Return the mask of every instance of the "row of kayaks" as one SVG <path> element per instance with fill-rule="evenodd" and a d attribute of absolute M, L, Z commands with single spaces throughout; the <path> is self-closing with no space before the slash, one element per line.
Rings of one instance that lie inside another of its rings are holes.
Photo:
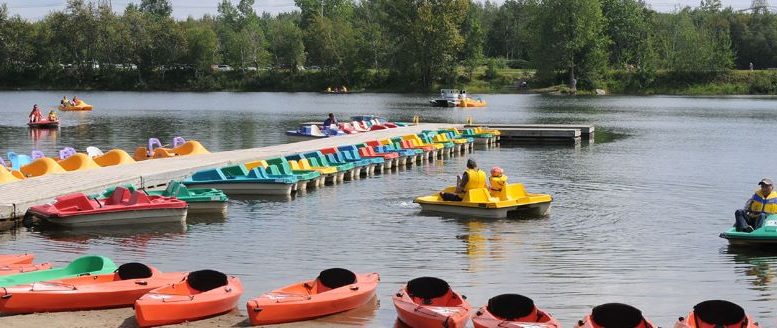
<path fill-rule="evenodd" d="M 74 193 L 57 197 L 53 203 L 33 206 L 28 209 L 22 221 L 24 226 L 43 225 L 49 224 L 57 226 L 72 227 L 120 225 L 133 224 L 184 223 L 188 215 L 216 215 L 222 217 L 226 216 L 228 198 L 222 191 L 215 189 L 196 189 L 188 188 L 180 182 L 174 180 L 169 182 L 165 190 L 150 191 L 138 189 L 131 185 L 125 185 L 113 187 L 98 195 L 86 195 L 82 193 Z"/>
<path fill-rule="evenodd" d="M 394 122 L 390 122 L 382 117 L 371 115 L 360 115 L 351 117 L 352 122 L 343 122 L 326 126 L 316 124 L 304 123 L 296 130 L 287 131 L 286 135 L 295 140 L 305 140 L 316 139 L 360 133 L 370 131 L 382 130 L 392 128 L 400 127 L 409 125 L 408 123 Z"/>
<path fill-rule="evenodd" d="M 8 164 L 0 158 L 0 184 L 18 181 L 22 179 L 50 174 L 87 170 L 110 166 L 130 164 L 140 161 L 150 159 L 201 154 L 206 154 L 210 152 L 196 140 L 187 141 L 180 137 L 174 137 L 172 148 L 164 148 L 158 138 L 149 138 L 148 147 L 138 147 L 132 157 L 123 149 L 114 149 L 104 153 L 99 148 L 93 147 L 87 147 L 86 153 L 80 153 L 70 147 L 60 150 L 58 158 L 46 157 L 41 151 L 33 151 L 31 156 L 8 152 Z"/>
<path fill-rule="evenodd" d="M 233 311 L 243 292 L 243 287 L 239 279 L 214 270 L 164 273 L 151 266 L 135 262 L 127 263 L 117 267 L 110 259 L 98 256 L 84 256 L 59 269 L 44 269 L 0 277 L 0 313 L 5 314 L 86 310 L 134 306 L 136 323 L 142 327 L 156 326 L 198 320 Z M 470 319 L 477 328 L 496 327 L 536 327 L 557 328 L 562 326 L 550 313 L 537 307 L 532 299 L 518 294 L 502 294 L 491 298 L 486 305 L 474 311 L 463 295 L 452 289 L 446 281 L 435 277 L 420 277 L 407 281 L 392 298 L 399 320 L 413 328 L 440 327 L 465 327 Z M 251 325 L 263 325 L 303 321 L 334 314 L 361 307 L 375 297 L 375 291 L 380 280 L 379 273 L 356 273 L 340 268 L 332 268 L 320 272 L 316 278 L 295 283 L 270 291 L 248 301 L 245 305 Z M 675 327 L 714 328 L 754 328 L 759 326 L 739 305 L 723 300 L 709 300 L 697 304 L 687 315 L 679 319 Z M 655 326 L 637 308 L 623 303 L 607 303 L 595 307 L 574 326 L 582 328 L 651 328 Z M 27 254 L 0 255 L 0 265 L 32 265 L 32 256 Z"/>

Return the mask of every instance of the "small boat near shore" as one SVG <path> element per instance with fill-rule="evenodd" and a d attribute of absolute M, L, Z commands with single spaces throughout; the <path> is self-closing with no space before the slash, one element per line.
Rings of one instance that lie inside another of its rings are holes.
<path fill-rule="evenodd" d="M 393 296 L 393 303 L 396 309 L 399 320 L 411 327 L 437 327 L 462 328 L 466 326 L 471 308 L 463 296 L 451 289 L 447 282 L 441 279 L 433 277 L 421 277 L 411 280 Z"/>
<path fill-rule="evenodd" d="M 547 312 L 536 307 L 533 300 L 525 296 L 517 294 L 502 294 L 489 299 L 487 306 L 482 307 L 473 315 L 472 320 L 475 328 L 524 328 L 528 327 L 539 328 L 559 328 L 563 326 L 552 316 Z"/>
<path fill-rule="evenodd" d="M 300 282 L 280 288 L 264 294 L 247 302 L 247 311 L 251 325 L 262 325 L 292 322 L 306 320 L 346 311 L 362 306 L 375 296 L 375 290 L 380 279 L 378 273 L 355 274 L 349 270 L 338 268 L 332 268 L 321 272 L 316 279 Z"/>
<path fill-rule="evenodd" d="M 30 128 L 51 129 L 58 128 L 60 124 L 60 120 L 49 121 L 51 120 L 39 120 L 41 121 L 29 122 L 28 121 L 27 126 Z"/>
<path fill-rule="evenodd" d="M 239 279 L 213 270 L 201 270 L 189 273 L 185 280 L 152 290 L 135 301 L 134 307 L 137 324 L 141 327 L 159 326 L 198 320 L 226 313 L 234 309 L 244 290 Z"/>
<path fill-rule="evenodd" d="M 117 267 L 112 260 L 106 257 L 89 255 L 91 256 L 83 256 L 74 260 L 65 267 L 22 273 L 0 277 L 0 287 L 5 287 L 51 280 L 61 279 L 89 275 L 112 273 Z"/>
<path fill-rule="evenodd" d="M 91 198 L 82 193 L 75 193 L 57 197 L 53 204 L 38 205 L 30 207 L 24 217 L 23 222 L 24 226 L 30 226 L 37 221 L 68 227 L 158 223 L 169 222 L 185 222 L 187 207 L 186 202 L 174 198 L 159 196 L 150 196 L 142 191 L 130 191 L 126 188 L 120 186 L 115 188 L 109 197 L 103 199 Z"/>
<path fill-rule="evenodd" d="M 480 188 L 470 189 L 461 196 L 462 201 L 443 200 L 441 193 L 415 198 L 414 203 L 420 204 L 423 211 L 464 215 L 486 218 L 506 218 L 509 212 L 520 211 L 530 215 L 540 216 L 546 214 L 550 208 L 552 197 L 546 194 L 536 194 L 526 193 L 523 184 L 507 184 L 502 191 L 493 195 L 487 188 Z M 443 190 L 444 193 L 456 193 L 456 187 L 452 186 Z"/>

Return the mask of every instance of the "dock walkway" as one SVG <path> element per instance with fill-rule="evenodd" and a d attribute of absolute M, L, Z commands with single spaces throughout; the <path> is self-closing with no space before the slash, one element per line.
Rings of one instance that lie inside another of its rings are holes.
<path fill-rule="evenodd" d="M 100 169 L 46 175 L 6 184 L 0 185 L 0 226 L 9 224 L 13 220 L 22 216 L 30 206 L 49 202 L 58 196 L 74 192 L 95 193 L 118 184 L 131 184 L 148 187 L 165 184 L 172 179 L 183 179 L 198 170 L 223 166 L 317 150 L 324 148 L 361 143 L 366 141 L 419 133 L 425 130 L 434 130 L 453 127 L 460 128 L 464 125 L 425 123 L 416 125 L 335 137 L 256 148 L 217 152 L 207 154 L 148 160 L 132 164 L 100 168 Z"/>
<path fill-rule="evenodd" d="M 557 140 L 593 139 L 595 130 L 594 125 L 570 124 L 490 124 L 486 123 L 482 124 L 465 125 L 465 128 L 481 126 L 501 130 L 501 134 L 500 139 L 505 141 L 512 140 L 540 140 L 544 139 Z"/>

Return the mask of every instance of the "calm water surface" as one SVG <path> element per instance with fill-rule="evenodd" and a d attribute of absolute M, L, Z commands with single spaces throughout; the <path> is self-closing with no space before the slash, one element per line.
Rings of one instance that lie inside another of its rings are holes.
<path fill-rule="evenodd" d="M 315 277 L 320 270 L 336 266 L 359 272 L 376 271 L 382 275 L 376 307 L 322 320 L 385 328 L 396 322 L 391 296 L 406 280 L 423 275 L 441 276 L 478 306 L 501 292 L 524 293 L 558 317 L 564 326 L 570 326 L 597 304 L 619 301 L 637 306 L 658 325 L 669 326 L 695 304 L 706 299 L 727 299 L 743 305 L 765 327 L 777 327 L 777 284 L 774 280 L 777 253 L 731 248 L 717 235 L 732 224 L 733 210 L 742 206 L 763 176 L 776 177 L 774 144 L 776 98 L 601 97 L 597 98 L 564 98 L 533 95 L 487 95 L 488 109 L 436 109 L 426 106 L 427 95 L 264 93 L 143 93 L 99 92 L 78 94 L 97 109 L 90 113 L 59 113 L 64 126 L 54 131 L 28 131 L 24 121 L 33 102 L 45 108 L 56 105 L 61 92 L 2 92 L 3 106 L 0 121 L 0 150 L 27 153 L 34 148 L 51 154 L 65 146 L 133 149 L 152 136 L 167 142 L 175 135 L 199 140 L 212 151 L 264 146 L 287 142 L 283 131 L 302 121 L 323 120 L 329 111 L 344 116 L 368 113 L 406 121 L 419 114 L 425 122 L 464 122 L 470 115 L 475 122 L 558 123 L 596 124 L 598 132 L 596 144 L 504 146 L 471 154 L 482 167 L 502 166 L 512 182 L 522 181 L 530 191 L 554 195 L 552 214 L 540 219 L 483 220 L 422 215 L 412 199 L 451 184 L 462 169 L 467 157 L 435 162 L 403 171 L 311 191 L 295 198 L 231 201 L 227 219 L 193 219 L 185 226 L 104 230 L 0 233 L 0 252 L 35 252 L 40 260 L 50 260 L 61 266 L 80 254 L 103 254 L 120 263 L 139 260 L 169 271 L 211 268 L 239 276 L 245 285 L 244 300 L 288 283 Z"/>

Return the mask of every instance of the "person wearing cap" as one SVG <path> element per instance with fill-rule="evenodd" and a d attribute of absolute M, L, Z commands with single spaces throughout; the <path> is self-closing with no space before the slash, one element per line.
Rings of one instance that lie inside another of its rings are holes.
<path fill-rule="evenodd" d="M 461 201 L 463 194 L 472 189 L 481 188 L 486 188 L 486 180 L 487 180 L 485 172 L 477 168 L 477 163 L 472 159 L 468 159 L 466 166 L 468 167 L 462 175 L 457 175 L 456 194 L 440 192 L 442 199 L 447 200 Z"/>
<path fill-rule="evenodd" d="M 764 178 L 758 183 L 760 187 L 746 203 L 744 208 L 740 209 L 735 212 L 735 227 L 737 231 L 751 232 L 755 229 L 758 229 L 763 222 L 766 216 L 772 214 L 777 214 L 777 192 L 774 191 L 772 179 Z"/>

